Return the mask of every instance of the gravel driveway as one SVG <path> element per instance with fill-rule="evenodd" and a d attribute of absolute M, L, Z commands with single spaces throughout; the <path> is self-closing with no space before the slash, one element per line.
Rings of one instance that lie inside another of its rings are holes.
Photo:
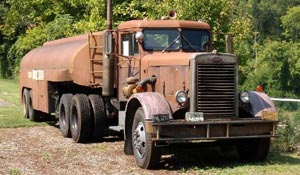
<path fill-rule="evenodd" d="M 178 166 L 178 160 L 169 155 L 163 157 L 163 162 L 158 170 L 143 170 L 136 166 L 133 156 L 126 156 L 123 152 L 123 141 L 115 137 L 107 138 L 105 142 L 99 143 L 79 144 L 73 143 L 72 139 L 67 139 L 62 137 L 58 128 L 54 126 L 48 126 L 0 129 L 0 174 L 15 174 L 46 175 L 65 174 L 63 175 L 98 174 L 187 174 L 195 174 L 195 172 L 182 172 Z"/>

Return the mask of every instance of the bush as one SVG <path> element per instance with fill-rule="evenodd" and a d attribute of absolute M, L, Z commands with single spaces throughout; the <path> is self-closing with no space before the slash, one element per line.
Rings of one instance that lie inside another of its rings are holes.
<path fill-rule="evenodd" d="M 278 151 L 283 152 L 296 152 L 300 143 L 300 121 L 299 117 L 300 113 L 298 112 L 291 112 L 281 111 L 280 114 L 279 118 L 280 122 L 278 126 L 278 131 L 279 137 L 274 140 L 273 144 L 273 148 Z"/>

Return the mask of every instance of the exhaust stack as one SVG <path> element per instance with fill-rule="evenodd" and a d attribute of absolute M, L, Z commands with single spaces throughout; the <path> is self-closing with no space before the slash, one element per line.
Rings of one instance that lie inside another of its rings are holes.
<path fill-rule="evenodd" d="M 114 58 L 113 54 L 114 50 L 114 42 L 112 30 L 112 0 L 107 0 L 107 29 L 104 38 L 105 52 L 103 60 L 103 84 L 102 95 L 105 96 L 113 96 L 114 94 Z"/>
<path fill-rule="evenodd" d="M 112 0 L 107 0 L 107 30 L 112 30 Z"/>

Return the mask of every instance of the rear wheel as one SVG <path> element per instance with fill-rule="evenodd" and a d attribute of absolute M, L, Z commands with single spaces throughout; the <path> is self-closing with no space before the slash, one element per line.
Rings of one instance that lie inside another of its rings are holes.
<path fill-rule="evenodd" d="M 239 140 L 237 144 L 237 150 L 242 161 L 264 161 L 266 158 L 268 154 L 270 147 L 270 138 L 258 138 L 256 139 L 247 139 Z"/>
<path fill-rule="evenodd" d="M 77 94 L 73 96 L 71 103 L 71 113 L 70 117 L 71 133 L 74 142 L 79 143 L 84 143 L 90 141 L 90 137 L 92 125 L 91 118 L 91 111 L 88 97 L 86 95 L 82 94 Z"/>
<path fill-rule="evenodd" d="M 138 108 L 138 109 L 135 114 L 132 129 L 132 143 L 133 151 L 135 158 L 136 162 L 140 168 L 149 169 L 155 168 L 155 166 L 159 163 L 160 159 L 161 156 L 160 151 L 157 147 L 155 147 L 153 141 L 152 143 L 152 138 L 151 134 L 146 132 L 144 112 L 143 112 L 142 108 Z"/>
<path fill-rule="evenodd" d="M 88 97 L 91 107 L 92 124 L 93 126 L 92 128 L 91 139 L 95 140 L 99 140 L 103 138 L 104 134 L 105 121 L 106 117 L 105 112 L 103 98 L 98 95 L 90 94 Z"/>
<path fill-rule="evenodd" d="M 40 121 L 40 115 L 39 111 L 35 110 L 33 107 L 33 97 L 32 90 L 29 91 L 30 96 L 28 102 L 28 115 L 30 120 L 36 122 Z"/>
<path fill-rule="evenodd" d="M 23 100 L 22 106 L 23 104 L 23 114 L 24 118 L 29 118 L 29 106 L 30 94 L 28 89 L 26 87 L 23 91 L 22 102 Z"/>
<path fill-rule="evenodd" d="M 63 137 L 71 137 L 70 126 L 70 110 L 71 102 L 73 95 L 71 94 L 63 94 L 60 100 L 59 107 L 59 117 L 58 115 L 59 120 L 59 124 L 61 133 Z"/>

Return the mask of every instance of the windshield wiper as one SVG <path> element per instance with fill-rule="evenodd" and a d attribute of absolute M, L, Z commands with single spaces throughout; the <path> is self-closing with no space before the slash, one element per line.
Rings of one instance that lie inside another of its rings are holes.
<path fill-rule="evenodd" d="M 180 35 L 177 35 L 179 36 L 175 38 L 166 48 L 162 50 L 162 54 L 163 53 L 173 45 L 180 37 Z"/>
<path fill-rule="evenodd" d="M 193 49 L 197 52 L 199 52 L 199 50 L 192 45 L 188 39 L 186 39 L 182 34 L 182 37 L 184 40 L 189 46 L 189 47 Z"/>

